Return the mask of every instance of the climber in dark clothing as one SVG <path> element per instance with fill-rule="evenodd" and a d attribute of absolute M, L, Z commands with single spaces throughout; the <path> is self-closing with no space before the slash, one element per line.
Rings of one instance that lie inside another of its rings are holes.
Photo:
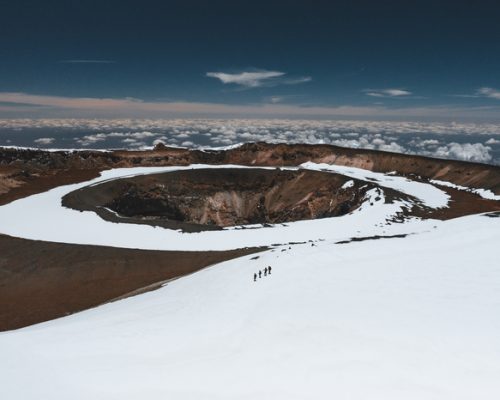
<path fill-rule="evenodd" d="M 271 274 L 271 270 L 272 270 L 271 266 L 268 266 L 267 270 L 268 268 L 268 273 Z"/>
<path fill-rule="evenodd" d="M 267 276 L 267 270 L 268 272 L 267 266 L 264 270 L 264 276 Z"/>
<path fill-rule="evenodd" d="M 254 274 L 254 282 L 255 282 L 257 278 L 257 274 L 255 272 Z"/>
<path fill-rule="evenodd" d="M 258 273 L 259 277 L 260 279 L 262 274 L 261 270 L 260 269 Z"/>

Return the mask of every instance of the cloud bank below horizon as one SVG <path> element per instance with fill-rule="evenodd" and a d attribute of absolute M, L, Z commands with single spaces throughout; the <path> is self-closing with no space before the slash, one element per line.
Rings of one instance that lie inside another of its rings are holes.
<path fill-rule="evenodd" d="M 202 149 L 229 146 L 244 142 L 251 142 L 329 144 L 347 147 L 379 150 L 436 157 L 495 164 L 500 165 L 500 124 L 446 123 L 431 123 L 384 121 L 330 121 L 292 120 L 252 120 L 176 119 L 170 120 L 126 119 L 101 120 L 97 119 L 19 119 L 15 120 L 0 120 L 0 145 L 28 146 L 47 148 L 85 148 L 104 149 L 115 148 L 138 149 L 149 148 L 161 142 L 167 145 Z"/>

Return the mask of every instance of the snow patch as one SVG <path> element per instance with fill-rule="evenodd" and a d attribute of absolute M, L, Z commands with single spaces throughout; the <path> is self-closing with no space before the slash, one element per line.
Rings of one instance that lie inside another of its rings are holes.
<path fill-rule="evenodd" d="M 345 189 L 350 188 L 354 186 L 354 181 L 352 180 L 350 180 L 346 182 L 342 185 L 342 187 L 340 188 Z"/>
<path fill-rule="evenodd" d="M 413 181 L 404 177 L 393 175 L 388 176 L 384 174 L 358 168 L 344 166 L 306 162 L 299 167 L 309 169 L 337 173 L 361 180 L 376 181 L 379 185 L 393 189 L 418 198 L 426 206 L 432 208 L 439 208 L 448 207 L 450 196 L 443 191 L 427 183 Z"/>
<path fill-rule="evenodd" d="M 431 183 L 460 190 L 469 192 L 474 193 L 480 196 L 485 199 L 496 200 L 500 200 L 500 195 L 495 195 L 491 190 L 483 189 L 471 188 L 451 183 L 446 181 L 438 180 L 430 180 Z"/>

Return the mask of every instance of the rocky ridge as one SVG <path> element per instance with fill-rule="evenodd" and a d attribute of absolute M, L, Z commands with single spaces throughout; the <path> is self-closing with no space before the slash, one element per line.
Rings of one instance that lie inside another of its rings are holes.
<path fill-rule="evenodd" d="M 248 143 L 239 147 L 226 150 L 193 150 L 167 147 L 163 145 L 156 146 L 153 150 L 141 151 L 58 151 L 54 152 L 26 149 L 0 149 L 0 173 L 2 177 L 0 187 L 0 205 L 25 195 L 36 193 L 61 184 L 84 181 L 106 169 L 123 167 L 185 165 L 198 163 L 218 165 L 225 164 L 234 164 L 250 166 L 296 166 L 308 161 L 356 167 L 384 173 L 395 171 L 400 175 L 405 175 L 424 180 L 434 179 L 446 181 L 462 186 L 488 189 L 496 194 L 500 194 L 500 167 L 491 165 L 440 159 L 370 150 L 345 148 L 328 145 Z"/>

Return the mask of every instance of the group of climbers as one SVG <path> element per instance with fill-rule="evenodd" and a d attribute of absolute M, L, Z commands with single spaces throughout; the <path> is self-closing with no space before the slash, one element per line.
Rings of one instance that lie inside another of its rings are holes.
<path fill-rule="evenodd" d="M 264 272 L 263 275 L 266 276 L 269 274 L 270 275 L 272 270 L 271 266 L 267 266 L 269 267 L 264 268 Z M 259 269 L 258 273 L 254 273 L 254 281 L 255 283 L 258 277 L 260 279 L 262 276 L 262 271 L 260 270 Z"/>

